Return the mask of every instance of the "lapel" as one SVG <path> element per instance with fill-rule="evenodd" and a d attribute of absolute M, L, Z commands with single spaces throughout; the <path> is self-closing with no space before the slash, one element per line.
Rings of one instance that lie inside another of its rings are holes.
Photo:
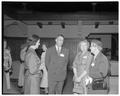
<path fill-rule="evenodd" d="M 57 54 L 58 54 L 56 47 L 55 45 L 53 48 L 54 53 Z"/>
<path fill-rule="evenodd" d="M 99 60 L 101 55 L 101 52 L 99 52 L 94 61 L 95 65 Z"/>
<path fill-rule="evenodd" d="M 61 53 L 64 54 L 64 48 L 62 46 L 61 51 Z"/>
<path fill-rule="evenodd" d="M 61 52 L 59 54 L 57 51 L 56 46 L 53 47 L 55 54 L 57 54 L 57 56 L 60 56 L 61 53 L 64 54 L 64 49 L 65 48 L 61 47 Z"/>

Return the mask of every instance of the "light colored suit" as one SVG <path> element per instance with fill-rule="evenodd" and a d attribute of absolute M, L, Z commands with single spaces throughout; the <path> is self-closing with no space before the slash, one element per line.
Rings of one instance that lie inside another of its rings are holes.
<path fill-rule="evenodd" d="M 64 48 L 62 48 L 60 53 L 58 53 L 55 46 L 54 46 L 50 48 L 46 51 L 46 55 L 45 62 L 48 72 L 48 81 L 49 93 L 52 94 L 56 93 L 57 94 L 61 94 L 63 85 L 64 83 L 64 81 L 66 77 L 67 70 L 68 58 L 69 53 L 68 49 Z"/>

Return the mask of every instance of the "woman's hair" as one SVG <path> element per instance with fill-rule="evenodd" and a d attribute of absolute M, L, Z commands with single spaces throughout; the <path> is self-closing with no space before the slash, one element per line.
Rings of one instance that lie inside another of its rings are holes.
<path fill-rule="evenodd" d="M 40 37 L 37 35 L 35 34 L 34 33 L 30 39 L 31 40 L 29 44 L 31 47 L 31 45 L 35 45 L 38 40 L 40 40 Z"/>
<path fill-rule="evenodd" d="M 80 48 L 81 44 L 82 43 L 86 43 L 89 49 L 89 42 L 85 39 L 81 41 L 78 43 L 77 49 L 77 53 L 79 53 L 81 50 L 81 46 Z"/>

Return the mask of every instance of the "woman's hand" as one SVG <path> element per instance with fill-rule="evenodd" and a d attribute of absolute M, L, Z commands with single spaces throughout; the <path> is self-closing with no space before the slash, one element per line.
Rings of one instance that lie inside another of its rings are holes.
<path fill-rule="evenodd" d="M 92 83 L 93 79 L 89 76 L 87 76 L 86 81 L 85 79 L 86 85 L 87 85 Z"/>
<path fill-rule="evenodd" d="M 93 79 L 93 77 L 92 79 L 89 75 L 89 82 L 92 83 Z"/>

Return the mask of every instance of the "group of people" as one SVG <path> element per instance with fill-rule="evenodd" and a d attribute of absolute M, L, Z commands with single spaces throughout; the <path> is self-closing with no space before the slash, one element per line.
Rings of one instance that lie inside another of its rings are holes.
<path fill-rule="evenodd" d="M 88 44 L 90 43 L 86 40 L 84 40 L 82 41 L 78 44 L 78 48 L 80 48 L 80 51 L 78 51 L 74 61 L 73 64 L 73 71 L 74 75 L 73 79 L 74 83 L 73 93 L 78 94 L 87 94 L 88 85 L 89 85 L 93 86 L 92 85 L 93 80 L 100 78 L 101 78 L 101 79 L 107 75 L 108 71 L 109 63 L 106 56 L 101 52 L 102 50 L 102 44 L 101 42 L 97 40 L 93 40 L 91 41 L 91 45 Z M 87 50 L 90 49 L 90 51 Z"/>
<path fill-rule="evenodd" d="M 19 87 L 23 87 L 24 94 L 40 94 L 40 88 L 43 88 L 46 94 L 62 94 L 64 82 L 66 78 L 67 72 L 67 67 L 69 59 L 69 50 L 64 47 L 63 46 L 64 40 L 64 36 L 61 34 L 59 34 L 55 39 L 55 45 L 47 49 L 46 45 L 44 43 L 42 46 L 43 51 L 41 55 L 42 56 L 38 56 L 39 53 L 36 52 L 36 50 L 39 46 L 40 44 L 40 40 L 39 36 L 35 35 L 31 35 L 33 36 L 28 40 L 26 44 L 22 46 L 20 54 L 21 60 L 21 61 L 18 84 Z M 90 44 L 87 40 L 83 40 L 79 42 L 78 46 L 78 50 L 75 58 L 73 62 L 73 72 L 74 74 L 73 79 L 74 85 L 73 89 L 73 93 L 78 94 L 87 94 L 87 87 L 92 84 L 94 78 L 100 78 L 104 76 L 106 76 L 108 69 L 109 64 L 106 56 L 102 54 L 101 49 L 102 51 L 102 42 L 101 42 L 97 40 L 92 40 Z M 4 55 L 4 69 L 6 69 L 6 64 L 9 64 L 7 63 L 9 62 L 5 63 L 5 52 Z M 90 51 L 87 50 L 90 49 Z M 11 62 L 10 65 L 11 67 Z"/>

